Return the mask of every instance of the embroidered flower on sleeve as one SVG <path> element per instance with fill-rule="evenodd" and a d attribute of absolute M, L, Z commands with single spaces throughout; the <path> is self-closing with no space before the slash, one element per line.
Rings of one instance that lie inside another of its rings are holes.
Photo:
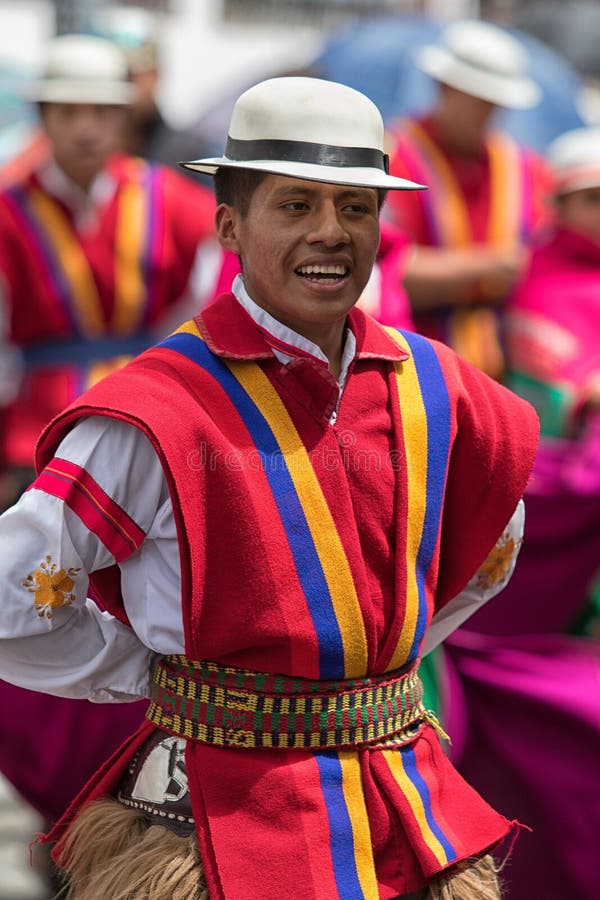
<path fill-rule="evenodd" d="M 508 533 L 504 533 L 497 542 L 477 573 L 477 587 L 486 590 L 506 580 L 517 549 L 517 543 Z"/>
<path fill-rule="evenodd" d="M 29 592 L 34 594 L 33 606 L 39 617 L 45 617 L 50 620 L 53 615 L 53 611 L 70 604 L 76 599 L 73 591 L 75 584 L 74 578 L 80 570 L 80 568 L 58 569 L 56 564 L 52 562 L 51 556 L 47 555 L 41 564 L 39 569 L 29 574 L 22 584 Z"/>

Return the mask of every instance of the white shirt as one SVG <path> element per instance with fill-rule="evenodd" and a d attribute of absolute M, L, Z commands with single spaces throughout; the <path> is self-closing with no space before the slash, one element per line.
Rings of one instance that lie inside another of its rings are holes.
<path fill-rule="evenodd" d="M 101 702 L 134 700 L 149 695 L 151 666 L 157 655 L 184 653 L 179 552 L 174 517 L 162 466 L 144 433 L 129 424 L 102 417 L 91 417 L 80 421 L 61 443 L 55 455 L 84 468 L 147 536 L 136 552 L 120 563 L 122 594 L 131 629 L 98 608 L 87 596 L 88 574 L 115 564 L 114 556 L 67 505 L 59 499 L 35 488 L 25 493 L 17 504 L 0 516 L 0 574 L 3 587 L 0 627 L 0 678 L 37 691 Z M 512 573 L 523 532 L 524 510 L 521 500 L 501 540 L 514 540 L 515 552 L 505 579 L 483 584 L 477 574 L 464 591 L 435 616 L 425 639 L 425 652 L 429 652 L 483 603 L 500 591 Z M 51 619 L 34 609 L 31 585 L 39 574 L 53 567 L 73 574 L 72 602 L 54 611 Z M 256 322 L 293 347 L 319 355 L 316 347 L 271 317 L 248 297 L 240 277 L 234 282 L 235 295 Z M 342 385 L 355 352 L 354 336 L 348 331 L 342 368 Z"/>

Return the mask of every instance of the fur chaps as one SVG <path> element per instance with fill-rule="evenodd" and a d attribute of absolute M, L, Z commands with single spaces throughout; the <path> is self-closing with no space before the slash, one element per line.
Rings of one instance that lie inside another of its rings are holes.
<path fill-rule="evenodd" d="M 136 810 L 127 808 L 111 797 L 91 803 L 85 807 L 70 827 L 60 846 L 62 870 L 66 885 L 59 896 L 69 900 L 97 900 L 102 897 L 114 900 L 209 900 L 205 884 L 195 835 L 186 838 L 178 836 L 164 826 L 149 824 L 146 818 Z"/>
<path fill-rule="evenodd" d="M 492 856 L 488 854 L 480 859 L 473 860 L 469 866 L 453 872 L 429 885 L 428 890 L 424 896 L 424 900 L 501 900 L 501 892 L 496 865 Z"/>
<path fill-rule="evenodd" d="M 209 900 L 195 836 L 180 837 L 162 825 L 152 825 L 136 810 L 127 808 L 111 797 L 88 804 L 72 824 L 60 846 L 62 872 L 65 884 L 59 896 L 65 900 L 97 900 L 102 897 L 112 900 Z M 417 895 L 425 900 L 500 900 L 501 895 L 493 857 L 488 855 L 432 883 Z"/>

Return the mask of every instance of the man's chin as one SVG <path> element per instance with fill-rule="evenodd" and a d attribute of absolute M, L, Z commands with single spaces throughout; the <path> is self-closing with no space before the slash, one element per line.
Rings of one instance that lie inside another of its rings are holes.
<path fill-rule="evenodd" d="M 91 152 L 83 152 L 76 157 L 73 161 L 73 165 L 78 165 L 83 169 L 102 168 L 109 156 L 105 153 L 95 152 L 89 151 Z"/>
<path fill-rule="evenodd" d="M 65 170 L 74 180 L 81 181 L 87 181 L 91 180 L 102 171 L 106 163 L 105 157 L 94 157 L 86 159 L 78 159 L 72 166 Z"/>

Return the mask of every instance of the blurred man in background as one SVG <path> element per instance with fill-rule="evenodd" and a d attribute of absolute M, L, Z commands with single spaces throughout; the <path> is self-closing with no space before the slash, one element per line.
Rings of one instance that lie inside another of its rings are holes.
<path fill-rule="evenodd" d="M 95 33 L 114 41 L 126 54 L 130 81 L 136 90 L 130 108 L 125 136 L 125 148 L 130 153 L 174 167 L 182 160 L 217 152 L 218 148 L 203 140 L 202 136 L 184 128 L 175 128 L 167 122 L 159 106 L 158 96 L 160 91 L 162 72 L 161 50 L 159 37 L 160 19 L 158 15 L 142 8 L 129 6 L 108 6 L 97 13 L 93 24 Z M 205 176 L 180 168 L 179 170 L 192 180 L 205 182 L 212 189 L 212 182 Z"/>
<path fill-rule="evenodd" d="M 418 197 L 390 197 L 387 214 L 413 238 L 416 248 L 407 264 L 405 280 L 418 330 L 451 345 L 458 353 L 494 377 L 502 377 L 503 359 L 499 334 L 498 312 L 527 260 L 526 245 L 545 213 L 543 200 L 550 179 L 542 160 L 529 150 L 519 146 L 506 134 L 490 128 L 497 108 L 529 109 L 540 100 L 540 90 L 526 73 L 526 53 L 518 41 L 498 27 L 485 22 L 465 20 L 449 24 L 439 44 L 424 46 L 417 57 L 417 65 L 438 83 L 437 99 L 429 112 L 419 119 L 401 121 L 391 134 L 391 172 L 428 184 L 431 189 Z"/>
<path fill-rule="evenodd" d="M 24 368 L 14 399 L 4 407 L 0 445 L 5 470 L 13 474 L 17 491 L 29 482 L 34 441 L 45 423 L 92 382 L 150 344 L 169 325 L 177 324 L 179 305 L 194 304 L 190 279 L 199 248 L 212 237 L 213 194 L 199 185 L 193 186 L 169 169 L 150 165 L 120 152 L 127 115 L 135 89 L 129 82 L 125 58 L 114 44 L 98 37 L 69 35 L 54 39 L 49 50 L 45 75 L 34 89 L 42 126 L 51 147 L 51 155 L 29 174 L 0 193 L 0 301 L 5 341 L 20 350 Z"/>
<path fill-rule="evenodd" d="M 515 577 L 502 596 L 502 608 L 482 609 L 468 627 L 485 634 L 485 676 L 479 686 L 471 671 L 466 696 L 471 711 L 483 725 L 467 744 L 463 770 L 492 803 L 499 800 L 534 831 L 518 842 L 510 864 L 510 900 L 539 896 L 553 900 L 586 900 L 596 895 L 600 877 L 597 837 L 600 826 L 600 783 L 596 774 L 600 749 L 600 700 L 597 683 L 600 666 L 600 404 L 600 127 L 588 127 L 567 131 L 550 144 L 547 155 L 555 177 L 553 200 L 557 221 L 532 252 L 529 268 L 508 302 L 505 320 L 507 385 L 534 405 L 539 415 L 542 435 L 533 474 L 526 493 L 527 523 L 525 539 Z M 518 746 L 502 740 L 499 735 L 519 732 Z"/>
<path fill-rule="evenodd" d="M 194 286 L 203 247 L 213 238 L 213 193 L 166 168 L 120 153 L 127 116 L 134 93 L 123 54 L 113 43 L 95 36 L 66 35 L 49 44 L 45 71 L 33 93 L 52 154 L 0 193 L 0 318 L 7 375 L 2 383 L 5 405 L 0 411 L 4 506 L 28 483 L 33 472 L 33 444 L 45 423 L 84 389 L 170 330 L 199 302 Z M 0 682 L 0 770 L 45 818 L 53 821 L 98 764 L 138 723 L 146 706 L 97 707 L 25 691 Z M 38 729 L 44 740 L 34 740 L 33 731 Z"/>
<path fill-rule="evenodd" d="M 571 634 L 583 617 L 599 558 L 598 458 L 600 443 L 597 406 L 598 338 L 600 323 L 598 229 L 600 140 L 596 131 L 575 132 L 559 138 L 548 153 L 552 167 L 489 125 L 498 107 L 526 108 L 536 101 L 537 88 L 526 74 L 522 47 L 509 35 L 484 22 L 459 22 L 448 27 L 440 45 L 425 47 L 418 65 L 439 83 L 437 104 L 422 120 L 403 123 L 396 132 L 391 171 L 431 185 L 421 196 L 391 196 L 387 207 L 411 233 L 417 246 L 407 265 L 406 284 L 418 329 L 437 337 L 537 406 L 543 437 L 527 494 L 527 530 L 515 580 L 503 591 L 501 604 L 492 602 L 446 639 L 443 650 L 427 657 L 421 669 L 432 676 L 428 686 L 438 684 L 443 722 L 452 739 L 451 756 L 460 772 L 489 800 L 534 830 L 519 841 L 504 872 L 507 899 L 585 900 L 593 895 L 600 875 L 596 842 L 599 802 L 595 769 L 600 747 L 600 706 L 597 693 L 599 645 Z"/>

